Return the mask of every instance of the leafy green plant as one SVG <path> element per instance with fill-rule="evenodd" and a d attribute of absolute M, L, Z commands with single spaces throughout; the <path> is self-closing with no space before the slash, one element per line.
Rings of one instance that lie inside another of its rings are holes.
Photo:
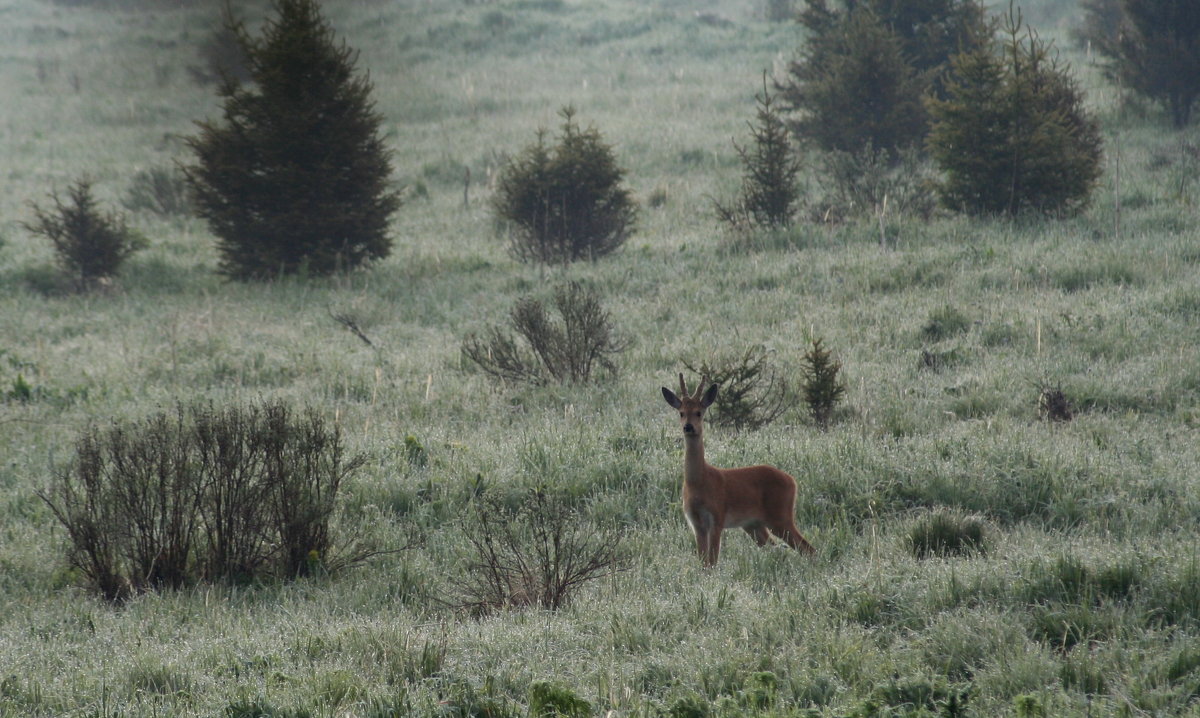
<path fill-rule="evenodd" d="M 618 165 L 613 151 L 596 128 L 581 129 L 575 120 L 575 109 L 569 106 L 559 111 L 564 121 L 557 144 L 552 147 L 547 144 L 545 130 L 539 130 L 535 144 L 528 146 L 502 168 L 492 202 L 496 216 L 511 228 L 512 253 L 520 260 L 564 264 L 583 259 L 596 259 L 619 249 L 633 231 L 638 208 L 630 191 L 622 186 L 625 171 Z"/>
<path fill-rule="evenodd" d="M 533 718 L 587 718 L 592 715 L 592 708 L 590 703 L 576 695 L 570 688 L 544 681 L 532 683 L 529 690 L 529 715 Z"/>
<path fill-rule="evenodd" d="M 834 408 L 846 393 L 845 382 L 838 376 L 843 365 L 833 359 L 831 351 L 824 348 L 822 338 L 814 338 L 810 347 L 803 356 L 802 378 L 802 393 L 809 410 L 810 417 L 821 427 L 828 426 Z"/>
<path fill-rule="evenodd" d="M 234 279 L 258 279 L 302 272 L 322 275 L 363 265 L 390 254 L 389 220 L 400 205 L 399 194 L 390 186 L 391 155 L 380 133 L 383 118 L 372 106 L 370 79 L 356 71 L 357 53 L 338 43 L 316 0 L 273 0 L 274 17 L 269 20 L 260 39 L 252 38 L 241 22 L 228 13 L 224 22 L 246 55 L 252 83 L 240 84 L 228 77 L 218 86 L 225 119 L 198 123 L 200 132 L 187 140 L 196 162 L 184 169 L 200 215 L 216 235 L 222 273 Z"/>
<path fill-rule="evenodd" d="M 615 376 L 617 368 L 613 358 L 627 347 L 627 343 L 617 337 L 609 313 L 604 310 L 596 293 L 576 281 L 554 288 L 554 306 L 562 321 L 553 321 L 541 300 L 528 296 L 520 298 L 510 313 L 511 325 L 529 348 L 523 348 L 511 334 L 498 327 L 491 328 L 486 339 L 469 334 L 462 344 L 462 354 L 486 373 L 503 381 L 516 383 L 525 382 L 536 384 L 588 382 L 598 367 Z"/>
<path fill-rule="evenodd" d="M 134 252 L 144 246 L 145 240 L 127 226 L 124 216 L 115 212 L 104 213 L 98 206 L 92 192 L 92 181 L 83 177 L 69 186 L 65 200 L 55 191 L 50 196 L 53 207 L 49 208 L 33 205 L 34 221 L 22 224 L 26 229 L 35 235 L 48 239 L 53 246 L 60 266 L 76 287 L 81 290 L 91 289 L 108 281 L 115 276 L 126 259 Z"/>
<path fill-rule="evenodd" d="M 924 338 L 930 341 L 939 341 L 968 331 L 971 325 L 971 321 L 968 317 L 955 307 L 950 305 L 945 305 L 931 312 L 929 318 L 922 327 L 921 333 Z"/>

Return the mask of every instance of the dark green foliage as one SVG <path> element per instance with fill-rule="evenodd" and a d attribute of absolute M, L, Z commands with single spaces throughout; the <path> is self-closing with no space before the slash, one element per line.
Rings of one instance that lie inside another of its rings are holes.
<path fill-rule="evenodd" d="M 802 387 L 804 399 L 809 409 L 809 413 L 814 422 L 823 427 L 828 426 L 834 407 L 843 397 L 847 388 L 839 376 L 842 364 L 833 359 L 831 351 L 824 348 L 822 339 L 814 338 L 810 348 L 804 355 L 802 370 Z"/>
<path fill-rule="evenodd" d="M 1085 21 L 1080 37 L 1108 60 L 1108 73 L 1127 87 L 1167 107 L 1175 127 L 1182 128 L 1190 123 L 1193 105 L 1200 94 L 1200 5 L 1192 0 L 1090 0 L 1084 3 Z"/>
<path fill-rule="evenodd" d="M 545 130 L 538 130 L 536 143 L 524 149 L 502 169 L 492 203 L 497 217 L 511 226 L 512 254 L 522 261 L 539 261 L 545 263 L 567 263 L 582 259 L 597 259 L 621 247 L 634 229 L 637 207 L 630 191 L 621 186 L 625 171 L 617 165 L 614 153 L 595 128 L 581 129 L 574 120 L 575 110 L 570 106 L 559 111 L 564 121 L 556 147 L 547 146 Z"/>
<path fill-rule="evenodd" d="M 35 220 L 22 225 L 30 232 L 49 240 L 54 248 L 59 265 L 78 290 L 90 289 L 113 278 L 127 258 L 145 244 L 144 239 L 128 228 L 124 216 L 115 212 L 105 213 L 98 206 L 92 192 L 92 182 L 85 178 L 76 181 L 69 187 L 65 201 L 56 191 L 50 195 L 53 208 L 43 208 L 35 204 L 32 208 Z"/>
<path fill-rule="evenodd" d="M 1101 171 L 1101 140 L 1098 124 L 1083 105 L 1083 96 L 1073 79 L 1035 34 L 1023 27 L 1019 14 L 1010 12 L 1002 41 L 956 56 L 946 99 L 929 101 L 934 123 L 928 139 L 928 149 L 946 177 L 938 189 L 945 206 L 974 215 L 1015 214 L 1025 211 L 1056 215 L 1085 207 Z"/>
<path fill-rule="evenodd" d="M 217 236 L 221 273 L 236 279 L 255 279 L 300 272 L 322 275 L 385 257 L 390 253 L 389 218 L 400 206 L 399 195 L 389 185 L 391 170 L 390 154 L 378 132 L 383 118 L 373 109 L 370 80 L 355 72 L 356 53 L 336 41 L 315 0 L 274 0 L 275 17 L 267 22 L 261 39 L 251 38 L 240 21 L 225 20 L 246 52 L 252 84 L 242 85 L 227 77 L 219 87 L 224 116 L 223 122 L 199 122 L 199 134 L 187 140 L 197 163 L 185 169 L 199 212 Z"/>
<path fill-rule="evenodd" d="M 715 202 L 718 217 L 734 230 L 746 227 L 778 228 L 790 226 L 796 213 L 799 196 L 798 178 L 801 168 L 799 159 L 792 148 L 787 127 L 774 105 L 776 99 L 769 93 L 764 72 L 762 94 L 757 95 L 757 124 L 750 127 L 754 145 L 749 150 L 733 143 L 743 165 L 743 178 L 740 194 L 730 207 Z"/>
<path fill-rule="evenodd" d="M 474 510 L 461 521 L 462 532 L 471 548 L 459 587 L 463 597 L 463 606 L 478 615 L 508 608 L 538 607 L 553 610 L 563 607 L 584 584 L 621 570 L 626 561 L 621 550 L 621 535 L 618 531 L 594 527 L 569 504 L 568 497 L 544 487 L 527 490 L 514 506 L 497 493 L 484 493 L 474 499 Z"/>
<path fill-rule="evenodd" d="M 803 114 L 794 129 L 822 149 L 855 153 L 868 146 L 891 155 L 903 148 L 918 145 L 929 127 L 921 96 L 929 92 L 940 93 L 940 78 L 954 52 L 976 46 L 985 36 L 986 24 L 982 5 L 972 0 L 849 0 L 832 9 L 825 0 L 808 0 L 798 20 L 811 32 L 809 41 L 799 58 L 789 66 L 790 80 L 783 88 L 785 101 Z"/>
<path fill-rule="evenodd" d="M 529 348 L 522 347 L 511 334 L 498 327 L 490 328 L 486 340 L 474 334 L 469 334 L 462 344 L 463 355 L 477 365 L 486 373 L 505 382 L 542 384 L 588 382 L 597 366 L 613 376 L 617 370 L 613 357 L 626 349 L 626 343 L 616 337 L 609 313 L 604 310 L 596 293 L 576 281 L 555 288 L 553 301 L 562 322 L 552 321 L 542 301 L 530 296 L 521 297 L 511 312 L 511 325 Z"/>
<path fill-rule="evenodd" d="M 201 581 L 291 577 L 339 567 L 365 559 L 371 552 L 357 545 L 341 556 L 330 556 L 334 547 L 330 529 L 342 480 L 363 463 L 361 457 L 346 459 L 339 429 L 326 427 L 324 419 L 312 410 L 297 418 L 285 404 L 270 403 L 259 406 L 218 410 L 208 406 L 180 407 L 174 415 L 159 413 L 144 421 L 87 430 L 77 441 L 75 460 L 56 473 L 51 489 L 40 495 L 66 530 L 70 543 L 68 559 L 107 600 L 119 600 L 146 589 L 183 587 Z"/>
<path fill-rule="evenodd" d="M 902 43 L 872 11 L 864 9 L 850 13 L 831 27 L 827 34 L 813 37 L 804 55 L 790 66 L 792 83 L 782 89 L 785 101 L 802 113 L 793 126 L 797 134 L 820 149 L 853 152 L 867 145 L 890 152 L 919 143 L 927 128 L 926 114 L 921 98 L 925 85 L 905 60 Z"/>
<path fill-rule="evenodd" d="M 908 548 L 916 558 L 923 559 L 931 557 L 968 556 L 986 552 L 984 522 L 977 517 L 960 515 L 944 511 L 934 511 L 918 519 L 909 530 L 907 537 Z"/>
<path fill-rule="evenodd" d="M 778 376 L 770 360 L 770 353 L 764 345 L 753 345 L 740 355 L 729 357 L 719 357 L 704 361 L 695 367 L 687 358 L 681 361 L 689 371 L 707 378 L 710 383 L 720 386 L 719 399 L 709 411 L 708 420 L 716 425 L 733 427 L 739 429 L 755 429 L 770 423 L 779 417 L 787 407 L 788 399 L 786 385 Z"/>
<path fill-rule="evenodd" d="M 155 167 L 137 172 L 131 183 L 122 204 L 132 212 L 145 211 L 162 216 L 179 216 L 191 214 L 192 207 L 185 175 L 174 167 Z"/>
<path fill-rule="evenodd" d="M 529 691 L 529 717 L 534 718 L 589 718 L 592 714 L 592 708 L 590 703 L 576 695 L 570 688 L 542 681 L 531 684 Z"/>

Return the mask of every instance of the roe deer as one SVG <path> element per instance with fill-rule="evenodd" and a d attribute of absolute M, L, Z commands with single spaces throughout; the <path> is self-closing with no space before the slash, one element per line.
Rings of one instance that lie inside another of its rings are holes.
<path fill-rule="evenodd" d="M 698 553 L 705 566 L 715 566 L 719 557 L 722 531 L 727 528 L 743 528 L 761 547 L 771 542 L 769 531 L 785 541 L 791 547 L 811 555 L 816 552 L 800 533 L 794 522 L 796 483 L 792 476 L 774 467 L 763 465 L 729 469 L 718 469 L 708 464 L 704 456 L 703 433 L 703 413 L 716 399 L 718 387 L 715 383 L 704 392 L 707 377 L 703 378 L 694 395 L 689 396 L 682 373 L 680 376 L 680 396 L 663 386 L 662 393 L 668 404 L 678 410 L 685 439 L 684 480 L 682 493 L 684 514 L 695 535 Z"/>

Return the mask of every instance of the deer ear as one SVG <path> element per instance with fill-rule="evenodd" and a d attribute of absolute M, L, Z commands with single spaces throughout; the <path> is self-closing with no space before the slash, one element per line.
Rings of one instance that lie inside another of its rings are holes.
<path fill-rule="evenodd" d="M 701 401 L 701 406 L 706 408 L 714 402 L 717 396 L 718 390 L 718 384 L 713 384 L 705 393 Z"/>
<path fill-rule="evenodd" d="M 662 393 L 667 403 L 675 409 L 679 409 L 681 406 L 681 402 L 677 396 L 669 389 L 665 387 L 662 387 Z"/>

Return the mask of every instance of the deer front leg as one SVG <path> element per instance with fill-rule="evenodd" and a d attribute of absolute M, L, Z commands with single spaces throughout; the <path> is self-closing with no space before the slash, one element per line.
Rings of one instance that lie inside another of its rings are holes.
<path fill-rule="evenodd" d="M 719 557 L 722 528 L 716 520 L 712 513 L 702 507 L 687 511 L 686 517 L 693 530 L 695 536 L 698 554 L 702 562 L 706 567 L 715 565 Z"/>

